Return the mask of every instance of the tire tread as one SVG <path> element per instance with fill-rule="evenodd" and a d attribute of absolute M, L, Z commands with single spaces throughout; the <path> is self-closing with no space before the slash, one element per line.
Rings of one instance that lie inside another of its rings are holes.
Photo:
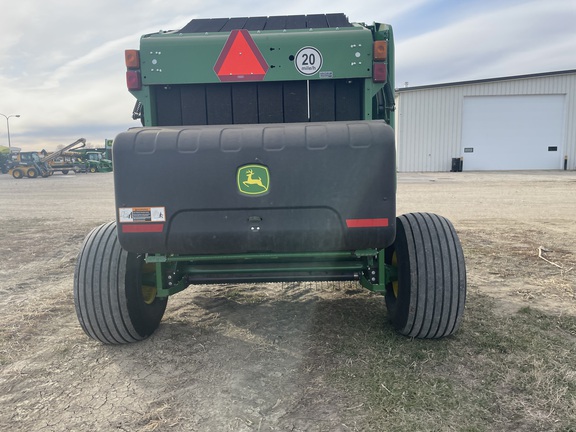
<path fill-rule="evenodd" d="M 129 312 L 124 287 L 126 280 L 126 274 L 127 252 L 122 249 L 117 238 L 115 222 L 111 222 L 93 229 L 86 238 L 82 246 L 77 262 L 74 279 L 74 295 L 76 312 L 81 326 L 87 335 L 106 344 L 122 344 L 143 340 L 148 335 L 140 336 L 134 327 Z"/>
<path fill-rule="evenodd" d="M 397 223 L 402 225 L 405 236 L 408 257 L 409 279 L 406 284 L 410 290 L 409 303 L 404 324 L 397 330 L 407 336 L 417 338 L 441 338 L 452 334 L 459 328 L 464 310 L 466 291 L 466 274 L 464 257 L 459 239 L 453 226 L 447 218 L 431 213 L 409 213 L 398 217 Z"/>

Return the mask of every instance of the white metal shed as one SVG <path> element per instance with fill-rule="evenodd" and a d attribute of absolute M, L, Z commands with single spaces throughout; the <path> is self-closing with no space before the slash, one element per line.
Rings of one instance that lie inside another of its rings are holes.
<path fill-rule="evenodd" d="M 451 171 L 454 167 L 455 159 L 462 158 L 462 170 L 547 170 L 576 169 L 576 70 L 545 73 L 425 86 L 400 88 L 396 90 L 396 135 L 398 155 L 398 170 L 402 172 L 429 171 Z"/>

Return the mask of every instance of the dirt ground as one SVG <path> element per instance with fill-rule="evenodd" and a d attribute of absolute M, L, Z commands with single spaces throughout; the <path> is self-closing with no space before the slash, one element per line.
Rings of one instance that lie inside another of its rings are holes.
<path fill-rule="evenodd" d="M 345 309 L 334 306 L 351 301 L 383 302 L 379 296 L 360 290 L 356 284 L 281 284 L 202 286 L 187 290 L 171 298 L 161 327 L 149 340 L 127 346 L 105 346 L 86 337 L 75 318 L 72 289 L 75 260 L 84 236 L 94 227 L 114 218 L 112 174 L 55 175 L 46 179 L 16 179 L 0 174 L 0 431 L 341 431 L 356 430 L 362 419 L 355 408 L 359 402 L 340 392 L 327 378 L 331 354 L 318 329 L 329 327 Z M 503 315 L 527 305 L 554 314 L 576 314 L 576 172 L 517 172 L 509 173 L 457 173 L 399 174 L 398 212 L 433 211 L 449 218 L 459 232 L 467 260 L 469 292 L 491 295 Z"/>

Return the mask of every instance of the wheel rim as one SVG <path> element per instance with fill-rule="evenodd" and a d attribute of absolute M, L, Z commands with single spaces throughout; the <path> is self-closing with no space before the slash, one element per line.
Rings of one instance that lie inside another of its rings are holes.
<path fill-rule="evenodd" d="M 399 285 L 398 280 L 396 280 L 392 282 L 392 290 L 395 298 L 397 299 L 399 294 Z M 391 265 L 397 268 L 398 266 L 397 256 L 396 251 L 394 251 L 392 257 L 391 261 Z"/>

